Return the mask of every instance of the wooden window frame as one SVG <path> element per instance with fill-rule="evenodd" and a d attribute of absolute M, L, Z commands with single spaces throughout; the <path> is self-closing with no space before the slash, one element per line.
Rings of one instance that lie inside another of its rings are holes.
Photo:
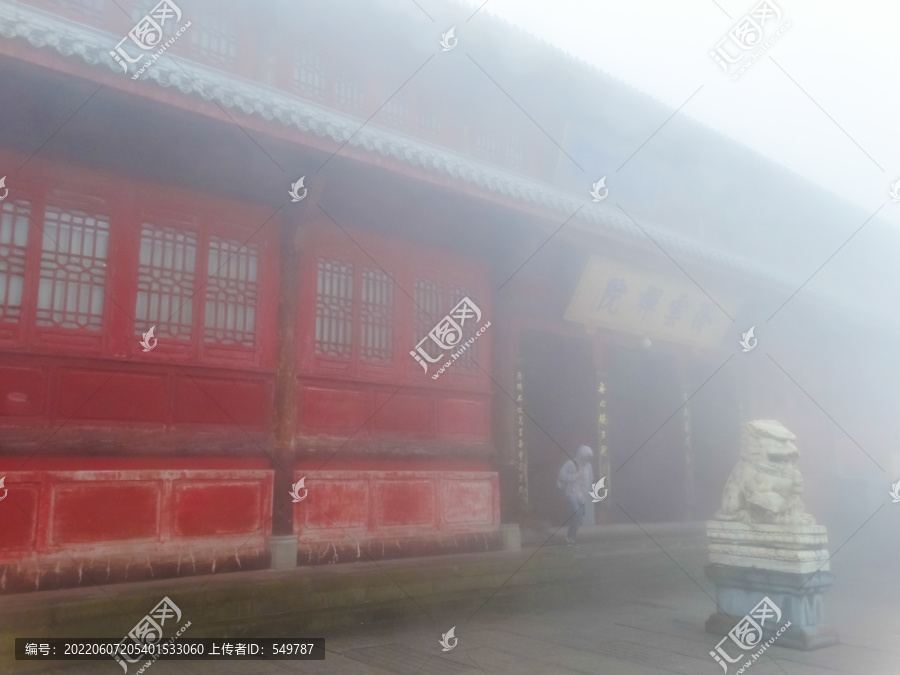
<path fill-rule="evenodd" d="M 417 335 L 412 297 L 413 280 L 417 277 L 441 282 L 444 312 L 451 310 L 455 287 L 470 289 L 471 298 L 483 312 L 481 325 L 490 320 L 490 286 L 484 264 L 443 251 L 414 244 L 402 239 L 345 227 L 353 241 L 322 222 L 311 228 L 301 259 L 300 306 L 298 321 L 298 369 L 302 376 L 346 379 L 373 383 L 444 389 L 460 389 L 484 392 L 490 390 L 490 381 L 486 374 L 490 372 L 490 329 L 479 338 L 479 368 L 450 367 L 436 381 L 430 378 L 441 364 L 430 365 L 427 375 L 409 353 L 428 332 Z M 349 358 L 335 358 L 315 353 L 318 261 L 320 257 L 338 260 L 353 266 L 352 344 Z M 360 339 L 362 300 L 360 292 L 363 267 L 380 268 L 396 281 L 394 293 L 392 362 L 383 364 L 368 362 L 360 357 Z M 473 335 L 467 329 L 463 336 L 467 339 Z M 436 324 L 443 316 L 434 318 Z M 445 361 L 451 358 L 447 352 Z"/>
<path fill-rule="evenodd" d="M 270 369 L 274 363 L 275 331 L 278 275 L 277 220 L 260 229 L 270 214 L 262 208 L 222 198 L 214 198 L 173 188 L 165 188 L 63 162 L 33 159 L 29 176 L 17 177 L 8 199 L 29 201 L 30 209 L 25 258 L 25 277 L 19 321 L 0 323 L 0 349 L 104 358 L 130 357 L 137 362 L 168 362 L 243 369 Z M 36 316 L 45 209 L 49 205 L 94 212 L 99 210 L 109 221 L 102 323 L 100 331 L 36 326 Z M 144 223 L 191 229 L 198 234 L 190 340 L 160 340 L 152 351 L 144 353 L 138 341 L 149 326 L 137 326 L 136 309 L 141 232 Z M 204 336 L 208 250 L 207 243 L 210 235 L 258 246 L 254 343 L 252 347 L 237 347 L 207 342 Z"/>
<path fill-rule="evenodd" d="M 191 336 L 191 340 L 162 341 L 150 352 L 143 352 L 138 343 L 142 330 L 132 322 L 134 333 L 131 352 L 141 359 L 173 359 L 197 364 L 245 368 L 262 368 L 274 360 L 276 298 L 278 281 L 277 222 L 273 220 L 257 234 L 253 234 L 267 217 L 262 211 L 238 204 L 224 204 L 220 201 L 176 191 L 144 188 L 138 197 L 129 233 L 131 241 L 129 248 L 132 255 L 128 309 L 131 315 L 135 315 L 141 232 L 144 223 L 193 230 L 197 238 Z M 255 245 L 257 252 L 257 265 L 254 343 L 252 347 L 225 345 L 207 341 L 205 323 L 208 281 L 209 241 L 212 236 L 249 245 Z"/>

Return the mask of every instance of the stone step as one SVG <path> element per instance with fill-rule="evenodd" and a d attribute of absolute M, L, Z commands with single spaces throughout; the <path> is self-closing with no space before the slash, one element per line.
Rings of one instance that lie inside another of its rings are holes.
<path fill-rule="evenodd" d="M 654 542 L 595 540 L 574 549 L 552 544 L 536 549 L 298 568 L 287 570 L 263 570 L 105 586 L 19 594 L 0 597 L 0 662 L 13 657 L 14 637 L 99 637 L 120 639 L 166 595 L 174 601 L 191 622 L 190 636 L 216 638 L 314 636 L 316 631 L 388 621 L 421 620 L 423 613 L 468 616 L 486 606 L 492 609 L 522 607 L 531 610 L 537 605 L 590 600 L 603 593 L 616 593 L 616 578 L 635 583 L 659 581 L 653 559 L 666 556 Z M 671 556 L 688 555 L 699 561 L 706 554 L 704 537 L 688 536 L 664 546 Z M 672 564 L 673 574 L 681 572 Z"/>

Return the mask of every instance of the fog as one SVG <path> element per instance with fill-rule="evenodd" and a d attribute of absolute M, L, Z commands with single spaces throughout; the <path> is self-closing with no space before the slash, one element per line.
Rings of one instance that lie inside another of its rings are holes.
<path fill-rule="evenodd" d="M 757 672 L 896 673 L 899 594 L 891 575 L 900 551 L 900 391 L 897 386 L 900 172 L 896 127 L 897 9 L 870 2 L 851 8 L 831 2 L 546 3 L 506 0 L 395 0 L 139 2 L 0 0 L 0 274 L 0 493 L 0 672 L 135 672 L 142 664 L 44 662 L 12 638 L 118 639 L 164 597 L 190 619 L 187 639 L 316 638 L 316 661 L 160 660 L 154 672 L 317 672 L 735 672 L 770 635 L 776 645 L 754 664 Z M 781 638 L 760 617 L 759 640 L 731 638 L 749 656 L 721 662 L 716 644 L 767 599 L 794 627 Z M 159 643 L 175 632 L 157 624 Z"/>

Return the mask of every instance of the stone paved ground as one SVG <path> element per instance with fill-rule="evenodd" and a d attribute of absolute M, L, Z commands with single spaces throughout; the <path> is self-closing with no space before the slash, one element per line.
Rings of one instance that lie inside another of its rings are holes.
<path fill-rule="evenodd" d="M 509 673 L 521 674 L 588 673 L 635 675 L 666 673 L 713 675 L 723 671 L 707 654 L 721 637 L 705 634 L 702 624 L 713 608 L 702 571 L 705 555 L 697 549 L 624 555 L 608 551 L 609 544 L 593 543 L 571 551 L 572 556 L 595 558 L 605 581 L 597 594 L 580 602 L 536 608 L 525 602 L 515 607 L 495 607 L 490 601 L 472 616 L 434 615 L 402 624 L 363 626 L 324 633 L 328 652 L 325 662 L 281 662 L 275 663 L 206 661 L 158 662 L 147 672 L 153 675 L 276 675 L 292 673 L 400 674 Z M 863 550 L 842 552 L 834 567 L 839 582 L 827 598 L 827 611 L 843 642 L 838 646 L 810 653 L 774 647 L 748 670 L 756 675 L 890 675 L 900 674 L 900 585 L 892 582 L 890 561 L 869 561 Z M 67 675 L 117 674 L 123 671 L 113 663 L 57 664 L 40 672 Z M 455 649 L 443 654 L 437 640 L 454 624 L 459 642 Z M 2 666 L 0 672 L 14 672 Z"/>

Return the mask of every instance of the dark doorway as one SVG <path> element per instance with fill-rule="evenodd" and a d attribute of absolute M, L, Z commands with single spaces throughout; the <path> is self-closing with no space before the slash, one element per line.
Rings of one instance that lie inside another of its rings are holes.
<path fill-rule="evenodd" d="M 594 450 L 594 476 L 597 472 L 597 407 L 596 374 L 589 342 L 542 333 L 529 333 L 524 340 L 523 389 L 525 407 L 524 434 L 527 457 L 530 513 L 535 525 L 560 525 L 572 515 L 566 512 L 563 497 L 556 484 L 557 475 L 564 462 L 575 455 L 580 445 L 590 445 Z"/>
<path fill-rule="evenodd" d="M 740 433 L 743 420 L 735 370 L 726 368 L 706 383 L 716 366 L 712 361 L 694 365 L 691 374 L 691 386 L 694 391 L 703 386 L 689 404 L 691 408 L 694 490 L 689 501 L 689 517 L 693 520 L 704 520 L 712 517 L 722 506 L 722 492 L 728 477 L 740 458 Z"/>
<path fill-rule="evenodd" d="M 618 508 L 610 508 L 613 521 L 630 523 L 632 518 L 639 523 L 676 521 L 684 519 L 686 506 L 685 496 L 689 484 L 687 471 L 684 418 L 679 408 L 685 399 L 674 358 L 653 347 L 647 348 L 610 345 L 606 352 L 608 424 L 607 429 L 611 476 L 609 483 L 613 503 L 621 507 L 628 515 Z"/>

